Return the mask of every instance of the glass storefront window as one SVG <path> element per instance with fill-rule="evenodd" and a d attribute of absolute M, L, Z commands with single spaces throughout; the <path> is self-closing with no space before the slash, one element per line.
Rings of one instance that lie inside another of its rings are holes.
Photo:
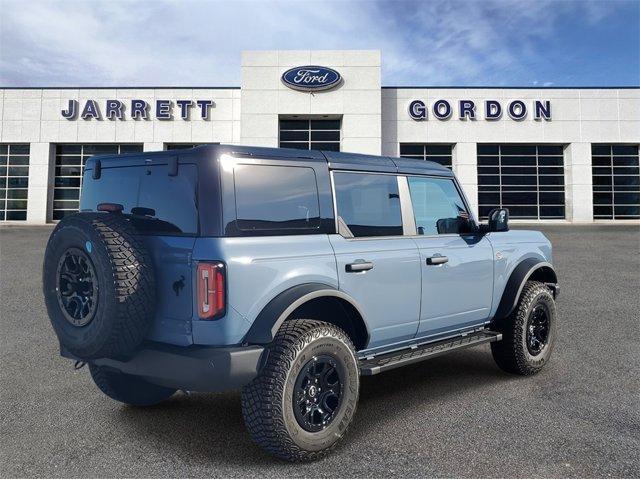
<path fill-rule="evenodd" d="M 0 221 L 26 221 L 27 211 L 29 174 L 30 146 L 27 144 L 0 144 Z"/>
<path fill-rule="evenodd" d="M 185 149 L 189 149 L 198 146 L 206 145 L 211 144 L 217 144 L 215 143 L 170 143 L 166 144 L 166 151 Z"/>
<path fill-rule="evenodd" d="M 592 174 L 594 219 L 640 219 L 640 169 L 638 145 L 628 145 L 592 144 Z"/>
<path fill-rule="evenodd" d="M 341 124 L 340 120 L 313 120 L 281 119 L 279 123 L 279 146 L 283 148 L 292 148 L 310 150 L 340 151 L 341 128 Z"/>
<path fill-rule="evenodd" d="M 504 207 L 509 209 L 511 219 L 565 219 L 565 190 L 563 145 L 553 145 L 479 144 L 477 148 L 479 215 L 481 219 L 486 219 L 491 209 Z"/>
<path fill-rule="evenodd" d="M 451 169 L 452 167 L 452 145 L 432 144 L 402 143 L 400 145 L 400 156 L 404 158 L 433 161 Z"/>

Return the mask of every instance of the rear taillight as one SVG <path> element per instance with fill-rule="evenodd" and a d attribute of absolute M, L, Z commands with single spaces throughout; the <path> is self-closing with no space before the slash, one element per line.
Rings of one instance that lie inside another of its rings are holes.
<path fill-rule="evenodd" d="M 224 316 L 226 303 L 225 282 L 225 268 L 223 263 L 217 262 L 208 263 L 200 262 L 197 268 L 197 288 L 198 314 L 201 319 L 209 320 Z"/>

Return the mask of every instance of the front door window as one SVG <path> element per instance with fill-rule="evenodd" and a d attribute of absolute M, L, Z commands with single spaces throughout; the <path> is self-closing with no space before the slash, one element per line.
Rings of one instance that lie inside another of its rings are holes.
<path fill-rule="evenodd" d="M 455 185 L 452 180 L 443 178 L 408 177 L 409 186 L 416 224 L 417 234 L 422 235 L 457 234 L 463 233 L 463 227 L 469 217 L 466 207 Z"/>

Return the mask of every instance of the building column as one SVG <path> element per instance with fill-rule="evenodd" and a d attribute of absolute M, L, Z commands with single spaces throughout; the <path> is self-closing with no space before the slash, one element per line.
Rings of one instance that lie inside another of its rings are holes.
<path fill-rule="evenodd" d="M 577 223 L 593 221 L 593 198 L 591 160 L 591 143 L 571 143 L 566 147 L 564 158 L 565 186 L 566 220 Z"/>
<path fill-rule="evenodd" d="M 160 151 L 164 151 L 164 146 L 165 146 L 163 142 L 145 142 L 143 145 L 143 152 Z"/>
<path fill-rule="evenodd" d="M 479 220 L 478 207 L 478 189 L 477 166 L 477 143 L 458 143 L 453 147 L 452 164 L 453 170 L 467 197 L 475 217 Z"/>
<path fill-rule="evenodd" d="M 29 155 L 29 177 L 27 207 L 27 218 L 26 222 L 30 224 L 45 224 L 51 217 L 53 194 L 55 163 L 55 145 L 51 143 L 31 143 Z"/>

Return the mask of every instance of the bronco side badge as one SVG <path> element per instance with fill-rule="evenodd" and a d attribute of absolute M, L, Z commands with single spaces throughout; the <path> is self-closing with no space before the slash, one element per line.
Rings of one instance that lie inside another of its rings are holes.
<path fill-rule="evenodd" d="M 185 284 L 185 277 L 182 275 L 180 275 L 180 279 L 174 282 L 172 286 L 173 290 L 177 297 L 180 293 L 183 288 L 184 290 Z"/>

